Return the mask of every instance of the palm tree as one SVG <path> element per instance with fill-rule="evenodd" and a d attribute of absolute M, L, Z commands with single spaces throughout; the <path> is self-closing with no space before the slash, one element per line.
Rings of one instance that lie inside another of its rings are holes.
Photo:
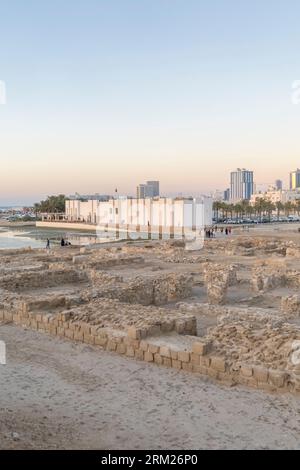
<path fill-rule="evenodd" d="M 286 216 L 289 216 L 291 211 L 292 211 L 293 207 L 293 205 L 291 201 L 289 201 L 284 204 L 284 208 Z"/>
<path fill-rule="evenodd" d="M 256 211 L 256 212 L 259 216 L 260 222 L 262 221 L 262 214 L 264 210 L 265 206 L 265 200 L 262 198 L 256 198 L 254 207 Z"/>
<path fill-rule="evenodd" d="M 250 205 L 250 201 L 245 199 L 240 202 L 242 216 L 248 216 L 250 212 L 250 208 L 252 209 Z"/>
<path fill-rule="evenodd" d="M 222 205 L 222 210 L 223 218 L 226 218 L 227 220 L 228 216 L 229 208 L 229 204 L 225 202 Z"/>
<path fill-rule="evenodd" d="M 269 223 L 270 221 L 272 212 L 274 211 L 276 207 L 271 201 L 267 200 L 265 203 L 265 209 L 268 215 Z"/>
<path fill-rule="evenodd" d="M 236 220 L 237 220 L 241 217 L 243 209 L 242 205 L 240 203 L 236 203 L 234 206 L 234 211 L 236 215 Z"/>
<path fill-rule="evenodd" d="M 232 219 L 234 210 L 235 210 L 235 208 L 234 204 L 229 204 L 228 206 L 228 210 L 230 214 L 230 218 Z"/>
<path fill-rule="evenodd" d="M 299 217 L 300 209 L 300 199 L 297 199 L 295 202 L 295 208 L 297 212 L 297 213 Z"/>
<path fill-rule="evenodd" d="M 284 206 L 282 202 L 281 201 L 277 201 L 275 205 L 277 210 L 277 220 L 279 220 L 281 211 L 284 209 Z"/>
<path fill-rule="evenodd" d="M 215 201 L 213 204 L 213 209 L 216 215 L 216 221 L 218 224 L 219 216 L 219 212 L 223 207 L 223 206 L 222 202 L 218 201 Z"/>

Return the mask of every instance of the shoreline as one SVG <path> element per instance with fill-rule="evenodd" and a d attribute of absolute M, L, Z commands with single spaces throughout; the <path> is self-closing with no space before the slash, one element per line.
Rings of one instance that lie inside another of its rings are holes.
<path fill-rule="evenodd" d="M 0 228 L 3 227 L 8 228 L 19 227 L 36 226 L 36 222 L 14 222 L 4 221 L 0 220 Z"/>

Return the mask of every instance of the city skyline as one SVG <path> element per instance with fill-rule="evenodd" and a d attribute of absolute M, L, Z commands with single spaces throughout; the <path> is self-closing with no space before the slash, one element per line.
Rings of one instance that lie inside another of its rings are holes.
<path fill-rule="evenodd" d="M 5 82 L 7 104 L 0 104 L 0 142 L 1 170 L 0 205 L 36 202 L 49 194 L 91 193 L 95 192 L 112 193 L 117 186 L 123 194 L 134 194 L 136 183 L 153 178 L 161 180 L 166 196 L 178 192 L 195 194 L 212 192 L 216 188 L 228 188 L 228 173 L 239 166 L 254 169 L 256 183 L 266 184 L 281 178 L 287 187 L 290 172 L 299 166 L 299 129 L 300 106 L 292 99 L 293 85 L 300 77 L 298 54 L 300 35 L 298 24 L 300 5 L 294 0 L 283 3 L 278 1 L 254 2 L 246 6 L 235 0 L 217 4 L 190 0 L 185 3 L 175 0 L 171 3 L 154 0 L 150 3 L 132 0 L 59 2 L 17 1 L 2 6 L 0 40 L 0 80 Z"/>
<path fill-rule="evenodd" d="M 170 197 L 183 196 L 185 197 L 192 196 L 196 197 L 205 195 L 213 197 L 214 194 L 218 193 L 222 194 L 228 190 L 230 196 L 230 179 L 232 174 L 237 172 L 237 170 L 245 170 L 242 166 L 241 168 L 229 170 L 227 176 L 227 184 L 222 188 L 215 187 L 210 190 L 204 191 L 198 190 L 188 190 L 184 191 L 181 184 L 175 191 L 164 191 L 164 181 L 148 181 L 145 183 L 158 183 L 158 188 L 162 185 L 161 197 Z M 95 191 L 91 191 L 89 186 L 86 191 L 80 192 L 76 190 L 69 192 L 61 191 L 56 194 L 64 194 L 68 197 L 73 197 L 72 194 L 85 197 L 87 194 L 91 198 L 100 195 L 106 194 L 112 197 L 117 191 L 118 195 L 133 197 L 136 197 L 138 187 L 147 186 L 142 183 L 137 184 L 127 192 L 121 190 L 123 185 L 121 184 L 117 190 L 114 185 L 111 185 L 109 192 L 102 191 L 98 186 Z M 290 175 L 298 170 L 296 169 L 289 172 L 287 178 L 277 178 L 273 181 L 264 182 L 264 183 L 257 182 L 255 177 L 256 173 L 255 169 L 247 170 L 247 172 L 253 173 L 253 194 L 264 192 L 270 187 L 276 187 L 276 183 L 279 181 L 283 183 L 282 188 L 277 188 L 277 190 L 282 189 L 286 190 L 291 189 L 296 190 L 300 190 L 300 186 L 296 188 L 290 188 Z M 11 201 L 0 199 L 0 207 L 19 206 L 33 205 L 35 203 L 50 195 L 50 193 L 42 193 L 41 195 L 37 195 L 36 199 L 27 199 Z M 240 200 L 244 198 L 233 198 L 232 201 L 235 199 Z M 148 194 L 144 197 L 151 197 Z"/>

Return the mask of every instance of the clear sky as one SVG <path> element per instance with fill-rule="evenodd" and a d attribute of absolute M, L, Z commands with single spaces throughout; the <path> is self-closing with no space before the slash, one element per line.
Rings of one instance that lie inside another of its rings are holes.
<path fill-rule="evenodd" d="M 300 2 L 296 0 L 208 0 L 9 0 L 0 0 L 0 80 L 6 81 L 7 105 L 0 105 L 0 159 L 1 165 L 0 204 L 33 202 L 49 194 L 61 193 L 113 193 L 116 186 L 120 193 L 134 193 L 136 184 L 148 179 L 160 179 L 164 194 L 179 192 L 196 194 L 228 186 L 229 171 L 238 167 L 254 169 L 256 183 L 272 183 L 274 179 L 281 178 L 287 183 L 289 171 L 300 165 L 300 105 L 291 104 L 292 83 L 300 78 Z"/>

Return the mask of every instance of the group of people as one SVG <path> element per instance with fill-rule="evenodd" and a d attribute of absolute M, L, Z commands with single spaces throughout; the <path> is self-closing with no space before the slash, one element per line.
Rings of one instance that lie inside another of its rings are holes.
<path fill-rule="evenodd" d="M 224 229 L 223 227 L 219 228 L 218 227 L 214 227 L 211 229 L 206 230 L 206 238 L 215 238 L 216 236 L 217 231 L 219 230 L 222 235 L 225 231 L 225 234 L 226 236 L 231 234 L 232 230 L 231 227 L 227 227 Z"/>
<path fill-rule="evenodd" d="M 61 247 L 68 246 L 69 246 L 72 244 L 63 238 L 61 240 Z"/>
<path fill-rule="evenodd" d="M 60 244 L 61 247 L 69 246 L 72 244 L 66 240 L 63 238 L 62 237 Z M 46 249 L 50 249 L 50 240 L 51 239 L 47 238 L 46 247 Z"/>

